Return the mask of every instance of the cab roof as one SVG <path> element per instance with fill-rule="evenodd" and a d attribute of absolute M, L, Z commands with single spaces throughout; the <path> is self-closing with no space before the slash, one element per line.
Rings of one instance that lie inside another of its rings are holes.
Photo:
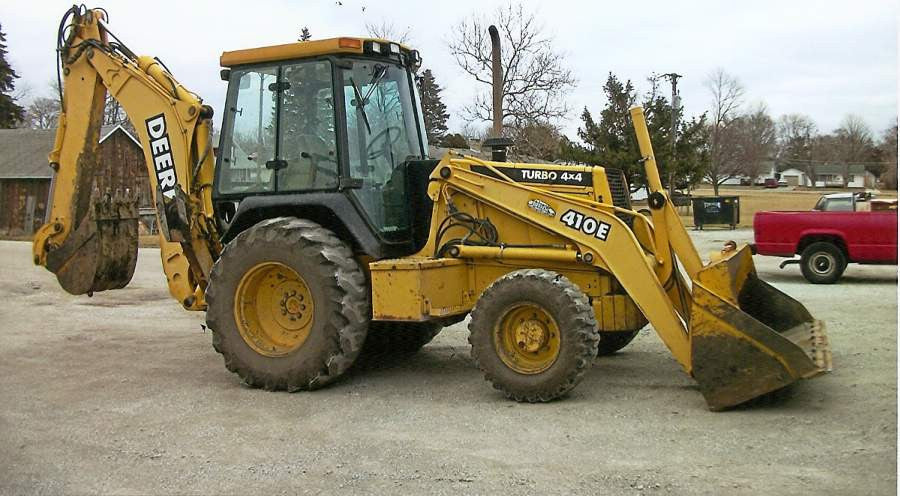
<path fill-rule="evenodd" d="M 348 54 L 364 54 L 363 48 L 366 41 L 371 41 L 389 44 L 396 42 L 375 38 L 341 37 L 317 40 L 301 41 L 291 43 L 223 52 L 220 58 L 220 66 L 227 67 L 257 63 L 314 57 L 325 55 Z M 401 48 L 406 52 L 411 49 L 401 44 Z"/>

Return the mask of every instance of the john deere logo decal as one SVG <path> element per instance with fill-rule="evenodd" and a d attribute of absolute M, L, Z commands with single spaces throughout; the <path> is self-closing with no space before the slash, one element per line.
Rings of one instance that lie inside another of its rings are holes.
<path fill-rule="evenodd" d="M 537 212 L 550 217 L 555 217 L 556 212 L 550 205 L 543 201 L 538 199 L 533 199 L 528 201 L 527 205 L 532 209 Z"/>
<path fill-rule="evenodd" d="M 175 194 L 176 179 L 175 166 L 172 155 L 165 117 L 162 113 L 146 120 L 145 123 L 147 132 L 150 139 L 150 148 L 157 175 L 158 190 L 168 199 L 174 198 Z"/>

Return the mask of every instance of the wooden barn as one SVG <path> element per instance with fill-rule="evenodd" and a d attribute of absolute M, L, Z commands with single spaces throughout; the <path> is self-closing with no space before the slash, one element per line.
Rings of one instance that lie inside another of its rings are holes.
<path fill-rule="evenodd" d="M 56 130 L 16 129 L 0 129 L 0 235 L 11 236 L 31 235 L 44 221 L 47 214 L 52 171 L 48 165 L 47 157 L 53 146 Z M 139 205 L 145 213 L 153 207 L 142 149 L 137 139 L 121 125 L 102 127 L 99 149 L 100 167 L 94 178 L 94 185 L 103 191 L 128 188 L 139 193 Z"/>

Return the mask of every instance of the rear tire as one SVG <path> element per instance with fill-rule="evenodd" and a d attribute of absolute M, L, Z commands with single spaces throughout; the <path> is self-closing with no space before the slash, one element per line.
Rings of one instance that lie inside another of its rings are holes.
<path fill-rule="evenodd" d="M 598 356 L 606 356 L 614 354 L 628 345 L 638 334 L 639 330 L 628 332 L 600 332 L 599 335 Z"/>
<path fill-rule="evenodd" d="M 406 322 L 372 321 L 369 325 L 368 332 L 362 353 L 369 354 L 411 354 L 416 352 L 435 338 L 443 328 L 443 324 L 432 322 Z"/>
<path fill-rule="evenodd" d="M 805 248 L 801 255 L 801 270 L 804 277 L 810 282 L 814 284 L 831 284 L 838 281 L 846 268 L 847 262 L 842 250 L 832 243 L 828 242 L 814 242 Z"/>
<path fill-rule="evenodd" d="M 577 286 L 563 276 L 553 272 L 537 269 L 526 269 L 512 272 L 497 280 L 483 292 L 471 314 L 469 341 L 472 347 L 472 355 L 487 380 L 510 399 L 525 402 L 547 402 L 565 395 L 581 381 L 597 354 L 598 337 L 596 320 L 589 299 Z"/>
<path fill-rule="evenodd" d="M 332 382 L 347 370 L 357 357 L 364 343 L 370 311 L 370 299 L 364 275 L 347 246 L 330 231 L 308 220 L 284 217 L 261 222 L 243 232 L 228 244 L 213 267 L 207 292 L 207 325 L 212 331 L 214 348 L 222 354 L 227 369 L 237 374 L 248 385 L 269 390 L 312 390 Z M 282 274 L 294 274 L 303 284 L 284 278 Z M 303 312 L 310 307 L 308 315 L 299 314 L 299 300 L 304 302 Z M 258 289 L 250 294 L 244 288 L 252 285 Z M 297 287 L 307 298 L 299 298 Z M 294 283 L 293 292 L 284 287 Z"/>

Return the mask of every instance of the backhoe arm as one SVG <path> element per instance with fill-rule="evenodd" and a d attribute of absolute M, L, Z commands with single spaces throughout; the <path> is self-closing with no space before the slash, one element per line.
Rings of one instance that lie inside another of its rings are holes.
<path fill-rule="evenodd" d="M 34 240 L 34 262 L 55 273 L 62 287 L 74 295 L 124 287 L 132 278 L 137 250 L 137 210 L 135 200 L 129 192 L 99 192 L 93 185 L 95 176 L 100 173 L 97 150 L 106 94 L 116 99 L 134 125 L 143 149 L 160 228 L 161 255 L 171 294 L 189 309 L 205 309 L 203 296 L 211 267 L 221 248 L 214 222 L 211 195 L 214 159 L 210 137 L 212 109 L 202 104 L 200 98 L 185 89 L 153 58 L 136 56 L 120 43 L 108 41 L 111 35 L 103 24 L 105 12 L 72 7 L 64 17 L 62 26 L 71 18 L 59 47 L 63 74 L 62 105 L 54 148 L 48 160 L 55 173 L 49 220 L 36 234 Z"/>

